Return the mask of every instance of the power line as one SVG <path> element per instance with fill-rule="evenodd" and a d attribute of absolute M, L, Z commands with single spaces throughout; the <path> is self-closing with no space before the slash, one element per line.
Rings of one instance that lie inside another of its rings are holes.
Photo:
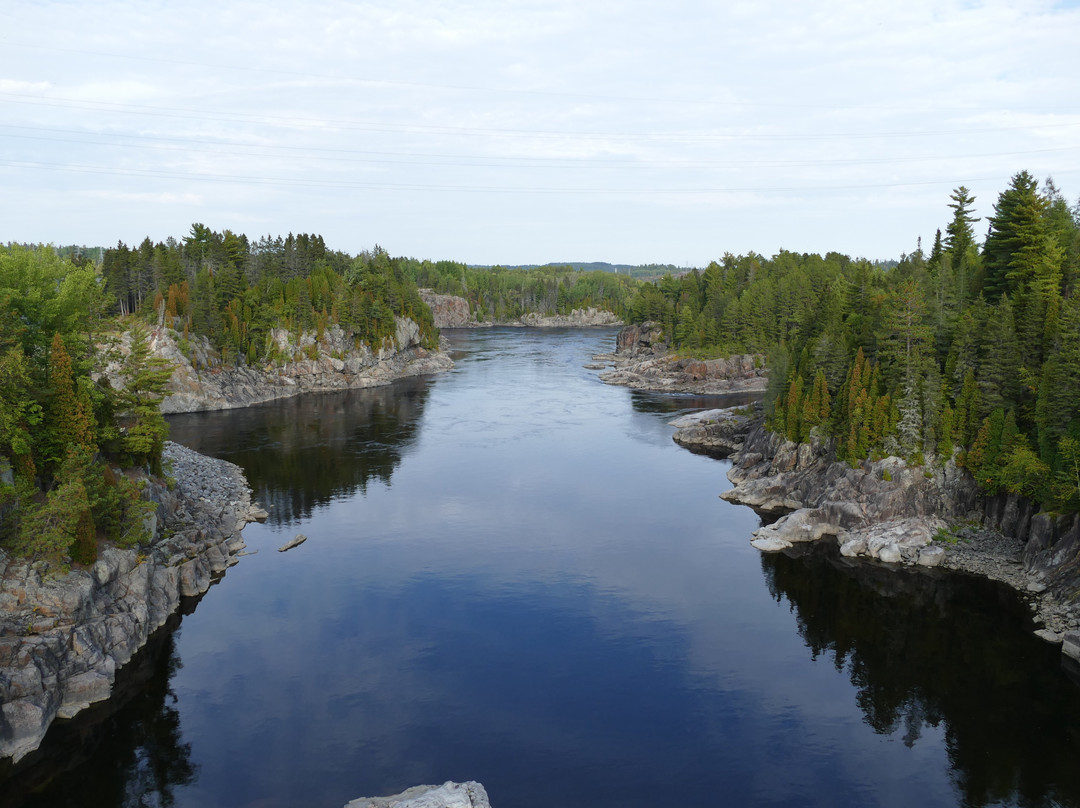
<path fill-rule="evenodd" d="M 210 155 L 215 154 L 261 158 L 281 157 L 274 152 L 288 152 L 289 159 L 388 165 L 414 165 L 460 167 L 531 169 L 609 167 L 616 168 L 662 168 L 695 169 L 710 167 L 800 167 L 862 165 L 882 165 L 947 160 L 951 161 L 1024 156 L 1080 150 L 1080 143 L 1064 147 L 985 153 L 903 156 L 880 158 L 850 158 L 767 160 L 648 160 L 600 158 L 501 157 L 494 155 L 465 155 L 448 153 L 389 152 L 368 150 L 226 142 L 193 138 L 162 137 L 127 133 L 98 133 L 56 128 L 0 124 L 0 128 L 78 135 L 93 138 L 112 138 L 106 142 L 73 138 L 45 137 L 38 135 L 0 133 L 0 137 L 45 142 L 68 143 L 102 147 L 135 148 Z M 218 149 L 203 149 L 173 144 L 189 144 L 222 147 Z M 149 141 L 126 144 L 122 140 Z M 347 155 L 369 155 L 364 157 L 351 157 Z M 257 152 L 244 149 L 263 149 Z"/>
<path fill-rule="evenodd" d="M 319 119 L 221 111 L 210 113 L 199 109 L 89 101 L 31 94 L 3 93 L 0 98 L 7 97 L 8 102 L 70 109 L 210 121 L 243 122 L 282 127 L 310 129 L 326 127 L 347 131 L 400 134 L 432 134 L 458 136 L 487 136 L 547 139 L 578 139 L 585 140 L 699 142 L 742 140 L 771 141 L 933 137 L 1080 127 L 1080 120 L 1056 123 L 961 129 L 866 132 L 847 132 L 774 134 L 750 132 L 741 133 L 649 132 L 626 132 L 537 130 L 485 127 L 473 127 L 340 119 Z"/>
<path fill-rule="evenodd" d="M 929 186 L 957 187 L 962 184 L 1003 181 L 1002 176 L 879 183 L 768 187 L 756 185 L 700 188 L 513 186 L 450 185 L 306 179 L 242 175 L 204 174 L 70 164 L 4 161 L 0 165 L 12 168 L 41 169 L 62 172 L 226 183 L 271 186 L 402 191 L 486 193 L 633 195 L 638 196 L 693 195 L 753 192 L 759 193 L 861 190 Z M 1080 173 L 1080 168 L 1056 172 L 1059 176 Z"/>

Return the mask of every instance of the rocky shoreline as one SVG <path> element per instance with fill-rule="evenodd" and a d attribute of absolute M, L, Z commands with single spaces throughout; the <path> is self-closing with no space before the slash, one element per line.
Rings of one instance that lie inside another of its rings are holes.
<path fill-rule="evenodd" d="M 623 320 L 611 312 L 591 307 L 584 309 L 576 309 L 565 315 L 543 315 L 532 311 L 517 318 L 502 320 L 477 320 L 475 315 L 471 312 L 468 300 L 459 296 L 438 294 L 429 289 L 420 289 L 420 297 L 432 311 L 436 327 L 440 329 L 506 327 L 551 328 L 608 327 L 623 324 Z"/>
<path fill-rule="evenodd" d="M 625 326 L 617 335 L 615 353 L 594 355 L 596 363 L 589 366 L 598 369 L 605 367 L 612 367 L 599 375 L 600 381 L 641 390 L 707 395 L 765 391 L 768 379 L 763 356 L 748 354 L 707 360 L 670 356 L 660 327 L 652 322 L 641 325 Z"/>
<path fill-rule="evenodd" d="M 207 457 L 170 442 L 164 452 L 166 468 L 176 485 L 148 479 L 147 495 L 158 507 L 150 522 L 153 541 L 137 548 L 104 547 L 94 565 L 60 574 L 43 562 L 12 559 L 0 550 L 0 756 L 16 762 L 37 748 L 55 718 L 68 718 L 110 696 L 115 675 L 180 606 L 182 599 L 201 596 L 246 547 L 239 533 L 246 523 L 267 516 L 250 501 L 250 490 L 241 470 L 231 463 Z"/>
<path fill-rule="evenodd" d="M 766 430 L 761 415 L 744 408 L 709 411 L 675 420 L 674 441 L 690 449 L 732 459 L 728 477 L 735 486 L 720 495 L 724 500 L 753 507 L 769 523 L 754 532 L 751 543 L 764 552 L 781 552 L 825 536 L 835 536 L 842 556 L 898 565 L 938 566 L 990 578 L 1012 587 L 1028 602 L 1037 628 L 1036 634 L 1048 642 L 1061 644 L 1065 655 L 1080 661 L 1080 586 L 1075 569 L 1080 557 L 1080 518 L 1058 519 L 1034 512 L 1029 502 L 988 500 L 980 495 L 972 477 L 950 460 L 941 468 L 910 467 L 894 456 L 853 466 L 835 460 L 829 444 L 818 440 L 798 445 Z"/>
<path fill-rule="evenodd" d="M 280 360 L 263 367 L 223 365 L 205 339 L 184 341 L 176 332 L 163 326 L 151 334 L 150 346 L 153 353 L 169 362 L 174 368 L 161 409 L 166 414 L 238 408 L 306 393 L 371 387 L 389 384 L 401 378 L 447 371 L 453 367 L 453 361 L 446 352 L 428 350 L 421 345 L 419 326 L 409 318 L 396 318 L 395 338 L 376 352 L 364 345 L 356 346 L 351 336 L 335 325 L 321 335 L 306 333 L 297 338 L 283 329 L 275 329 L 270 336 Z"/>

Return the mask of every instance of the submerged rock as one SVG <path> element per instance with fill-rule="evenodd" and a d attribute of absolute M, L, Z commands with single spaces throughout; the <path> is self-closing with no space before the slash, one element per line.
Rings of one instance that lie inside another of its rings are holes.
<path fill-rule="evenodd" d="M 480 783 L 473 781 L 458 783 L 448 781 L 440 786 L 427 785 L 417 786 L 393 796 L 355 799 L 346 804 L 345 808 L 491 808 L 486 791 Z"/>
<path fill-rule="evenodd" d="M 280 552 L 285 552 L 298 546 L 306 542 L 308 537 L 303 534 L 298 534 L 293 538 L 278 548 Z"/>

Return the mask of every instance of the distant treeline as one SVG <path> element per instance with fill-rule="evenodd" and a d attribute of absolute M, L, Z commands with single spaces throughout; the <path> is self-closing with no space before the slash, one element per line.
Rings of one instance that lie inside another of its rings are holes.
<path fill-rule="evenodd" d="M 499 321 L 513 319 L 530 312 L 545 314 L 569 314 L 572 310 L 593 307 L 623 316 L 628 302 L 640 283 L 628 276 L 599 271 L 583 272 L 566 265 L 551 265 L 530 269 L 495 267 L 481 268 L 451 261 L 427 262 L 413 263 L 415 282 L 438 293 L 465 297 L 478 320 Z"/>
<path fill-rule="evenodd" d="M 1030 174 L 1021 171 L 998 197 L 984 243 L 976 244 L 972 196 L 962 185 L 950 196 L 951 220 L 936 235 L 928 255 L 920 248 L 893 265 L 851 259 L 838 253 L 725 256 L 702 271 L 644 286 L 629 304 L 632 319 L 658 321 L 678 349 L 698 353 L 768 352 L 770 357 L 769 424 L 793 440 L 806 441 L 815 435 L 837 439 L 839 457 L 854 462 L 875 455 L 898 454 L 918 463 L 956 458 L 973 472 L 985 492 L 1007 491 L 1027 495 L 1060 510 L 1080 510 L 1080 206 L 1070 207 L 1051 180 L 1041 188 Z"/>
<path fill-rule="evenodd" d="M 532 264 L 520 265 L 508 265 L 501 268 L 528 270 L 552 268 L 567 268 L 582 272 L 600 271 L 624 275 L 639 279 L 656 279 L 669 274 L 680 275 L 690 271 L 691 267 L 681 267 L 671 264 L 642 264 L 638 265 L 616 264 L 605 262 L 552 262 L 541 265 Z M 487 266 L 473 266 L 478 269 L 488 269 L 493 267 Z"/>

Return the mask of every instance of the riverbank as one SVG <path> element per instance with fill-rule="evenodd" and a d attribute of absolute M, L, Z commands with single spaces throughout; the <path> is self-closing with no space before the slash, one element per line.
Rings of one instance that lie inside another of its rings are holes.
<path fill-rule="evenodd" d="M 1028 604 L 1040 638 L 1061 645 L 1065 654 L 1080 661 L 1080 583 L 1075 574 L 1079 520 L 1032 513 L 1030 503 L 989 500 L 981 496 L 971 476 L 950 460 L 940 468 L 911 467 L 894 456 L 854 466 L 836 461 L 828 443 L 819 441 L 798 445 L 766 430 L 761 415 L 738 408 L 702 413 L 675 421 L 674 441 L 687 448 L 732 460 L 728 476 L 735 486 L 720 496 L 730 502 L 750 506 L 769 522 L 753 533 L 751 544 L 764 552 L 779 552 L 829 535 L 836 538 L 842 556 L 899 565 L 939 566 L 1000 581 L 1016 590 Z M 1026 520 L 1018 516 L 1027 508 Z"/>
<path fill-rule="evenodd" d="M 169 442 L 163 455 L 170 482 L 148 479 L 146 494 L 158 507 L 147 525 L 154 538 L 146 545 L 133 548 L 103 547 L 93 566 L 61 572 L 43 562 L 13 559 L 0 550 L 0 757 L 18 761 L 37 748 L 54 719 L 70 718 L 94 703 L 109 698 L 116 674 L 180 606 L 182 599 L 200 596 L 233 564 L 245 546 L 240 533 L 246 523 L 267 516 L 251 504 L 249 488 L 241 470 L 231 463 L 207 457 Z"/>
<path fill-rule="evenodd" d="M 608 384 L 624 386 L 634 389 L 673 393 L 690 393 L 704 395 L 764 392 L 769 381 L 763 356 L 748 354 L 705 360 L 670 355 L 660 327 L 655 324 L 627 325 L 618 332 L 615 352 L 595 355 L 589 367 L 597 369 L 611 368 L 599 374 L 600 380 Z"/>
<path fill-rule="evenodd" d="M 357 346 L 351 335 L 335 325 L 321 334 L 305 333 L 298 338 L 284 329 L 275 329 L 270 334 L 277 360 L 261 367 L 225 364 L 205 339 L 184 339 L 175 331 L 162 327 L 151 333 L 150 346 L 153 354 L 164 359 L 174 368 L 161 409 L 165 414 L 239 408 L 306 393 L 364 388 L 389 384 L 399 379 L 447 371 L 453 367 L 453 360 L 443 350 L 429 350 L 422 345 L 419 326 L 411 319 L 397 317 L 395 338 L 376 351 L 363 344 Z"/>

